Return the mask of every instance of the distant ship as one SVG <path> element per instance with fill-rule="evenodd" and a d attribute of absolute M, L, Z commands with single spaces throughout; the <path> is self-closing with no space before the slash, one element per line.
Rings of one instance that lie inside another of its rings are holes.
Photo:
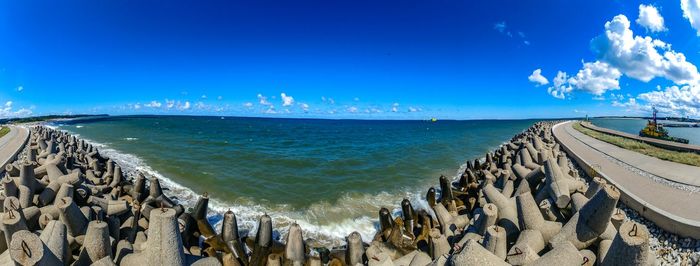
<path fill-rule="evenodd" d="M 656 108 L 653 108 L 653 119 L 648 121 L 646 127 L 642 129 L 639 133 L 640 136 L 670 141 L 688 144 L 690 140 L 686 139 L 668 136 L 668 132 L 661 124 L 657 123 L 657 112 Z"/>

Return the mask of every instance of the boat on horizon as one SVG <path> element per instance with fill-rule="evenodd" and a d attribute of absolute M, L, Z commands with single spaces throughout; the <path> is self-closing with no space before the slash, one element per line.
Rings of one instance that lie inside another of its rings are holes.
<path fill-rule="evenodd" d="M 662 124 L 657 122 L 657 112 L 658 112 L 656 108 L 652 108 L 653 112 L 653 116 L 651 120 L 648 120 L 646 127 L 639 131 L 639 136 L 670 141 L 686 144 L 690 141 L 687 139 L 669 136 L 667 131 Z"/>

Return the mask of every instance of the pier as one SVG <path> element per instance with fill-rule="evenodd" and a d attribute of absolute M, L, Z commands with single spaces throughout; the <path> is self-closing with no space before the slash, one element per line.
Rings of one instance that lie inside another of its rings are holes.
<path fill-rule="evenodd" d="M 683 236 L 700 238 L 700 172 L 700 168 L 666 161 L 623 149 L 588 136 L 576 130 L 572 126 L 573 122 L 569 121 L 555 125 L 552 130 L 554 136 L 571 158 L 577 162 L 591 176 L 599 176 L 618 187 L 622 193 L 621 201 L 638 212 L 644 217 L 652 221 L 665 230 Z"/>

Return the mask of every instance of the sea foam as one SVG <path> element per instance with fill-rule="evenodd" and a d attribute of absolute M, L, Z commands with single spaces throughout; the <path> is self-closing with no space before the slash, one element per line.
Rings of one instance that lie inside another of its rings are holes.
<path fill-rule="evenodd" d="M 341 195 L 335 203 L 317 202 L 302 210 L 290 210 L 289 206 L 282 204 L 267 206 L 256 204 L 251 200 L 243 203 L 233 203 L 221 201 L 214 195 L 210 195 L 210 201 L 208 219 L 219 233 L 224 213 L 228 210 L 233 211 L 237 216 L 239 228 L 242 234 L 254 235 L 257 230 L 257 225 L 259 217 L 264 214 L 269 214 L 273 221 L 274 237 L 281 241 L 285 238 L 289 226 L 296 222 L 304 229 L 304 238 L 310 238 L 315 240 L 316 244 L 328 247 L 340 246 L 345 244 L 345 237 L 354 231 L 359 232 L 366 243 L 372 240 L 378 229 L 378 215 L 364 215 L 368 209 L 379 211 L 382 207 L 389 209 L 394 217 L 401 215 L 400 201 L 404 198 L 409 199 L 416 210 L 426 210 L 430 215 L 435 216 L 423 195 L 428 188 L 419 186 L 402 189 L 400 193 L 381 192 L 377 194 Z M 199 196 L 195 191 L 176 182 L 151 167 L 137 156 L 110 147 L 108 143 L 102 143 L 86 138 L 81 138 L 99 149 L 100 153 L 107 156 L 119 164 L 129 177 L 134 177 L 136 172 L 142 172 L 148 179 L 155 177 L 159 179 L 166 194 L 187 208 L 195 206 Z M 466 168 L 466 164 L 462 164 L 452 180 L 456 180 Z M 47 124 L 46 126 L 55 129 L 62 129 L 60 124 Z M 65 130 L 77 137 L 81 135 Z M 437 190 L 438 196 L 441 191 Z"/>

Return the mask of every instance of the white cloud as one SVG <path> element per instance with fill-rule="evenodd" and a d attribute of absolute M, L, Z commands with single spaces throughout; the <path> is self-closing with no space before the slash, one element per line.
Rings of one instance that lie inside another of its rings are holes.
<path fill-rule="evenodd" d="M 167 109 L 172 109 L 175 105 L 175 101 L 173 100 L 169 100 L 167 99 L 165 100 Z"/>
<path fill-rule="evenodd" d="M 353 101 L 354 100 L 355 101 L 359 101 L 360 99 L 358 97 L 354 97 Z"/>
<path fill-rule="evenodd" d="M 642 107 L 637 103 L 636 98 L 629 98 L 627 102 L 620 102 L 622 101 L 615 100 L 612 102 L 612 106 L 617 107 L 625 108 L 629 111 L 636 110 L 638 110 Z"/>
<path fill-rule="evenodd" d="M 532 73 L 528 78 L 528 80 L 537 84 L 536 86 L 538 86 L 545 85 L 549 83 L 548 79 L 541 75 L 541 69 L 535 69 Z"/>
<path fill-rule="evenodd" d="M 13 111 L 13 103 L 12 101 L 8 101 L 4 104 L 4 108 L 0 109 L 0 118 L 7 118 L 24 117 L 28 116 L 32 114 L 32 112 L 30 109 L 22 108 L 16 111 Z"/>
<path fill-rule="evenodd" d="M 422 109 L 417 107 L 408 107 L 408 112 L 418 112 L 422 111 Z"/>
<path fill-rule="evenodd" d="M 308 112 L 309 106 L 309 105 L 305 103 L 300 103 L 301 108 L 306 112 L 307 110 Z"/>
<path fill-rule="evenodd" d="M 595 95 L 602 95 L 608 90 L 619 90 L 619 79 L 622 74 L 618 69 L 612 67 L 606 63 L 598 61 L 591 63 L 584 63 L 582 69 L 574 76 L 568 79 L 568 83 L 576 88 Z"/>
<path fill-rule="evenodd" d="M 23 86 L 19 86 L 15 89 L 19 92 L 21 92 L 25 89 L 24 88 Z"/>
<path fill-rule="evenodd" d="M 667 30 L 664 25 L 664 18 L 660 14 L 657 8 L 651 5 L 640 4 L 639 9 L 639 16 L 636 22 L 640 25 L 644 27 L 648 30 L 652 32 L 659 32 Z"/>
<path fill-rule="evenodd" d="M 637 36 L 630 28 L 630 22 L 625 15 L 619 14 L 605 24 L 605 32 L 591 40 L 591 49 L 598 60 L 584 64 L 574 77 L 567 77 L 566 72 L 559 71 L 557 75 L 553 80 L 553 86 L 548 87 L 548 93 L 557 98 L 564 99 L 575 90 L 581 90 L 600 97 L 608 91 L 620 89 L 619 80 L 623 75 L 644 82 L 648 82 L 655 78 L 663 78 L 671 81 L 678 85 L 691 85 L 700 83 L 700 73 L 695 65 L 687 61 L 684 54 L 671 49 L 671 45 L 648 36 Z M 640 6 L 641 13 L 639 23 L 647 23 L 653 15 L 652 6 Z M 622 105 L 621 100 L 616 99 L 617 105 Z"/>
<path fill-rule="evenodd" d="M 568 75 L 565 72 L 559 71 L 553 80 L 553 86 L 548 88 L 548 93 L 554 97 L 560 99 L 566 99 L 567 95 L 570 94 L 573 89 L 567 82 Z"/>
<path fill-rule="evenodd" d="M 144 104 L 145 107 L 156 108 L 160 108 L 162 105 L 163 104 L 158 101 L 153 100 L 153 101 L 149 102 L 151 103 Z"/>
<path fill-rule="evenodd" d="M 257 93 L 257 96 L 258 100 L 261 105 L 266 105 L 268 106 L 272 104 L 267 100 L 267 97 L 259 93 L 258 95 Z"/>
<path fill-rule="evenodd" d="M 700 0 L 681 0 L 681 8 L 683 11 L 683 15 L 690 23 L 693 28 L 697 31 L 697 35 L 700 36 Z"/>
<path fill-rule="evenodd" d="M 507 27 L 506 23 L 507 22 L 503 21 L 494 24 L 494 29 L 501 33 L 504 33 Z"/>
<path fill-rule="evenodd" d="M 191 105 L 189 101 L 185 101 L 184 104 L 181 104 L 178 100 L 177 105 L 177 109 L 180 110 L 189 110 L 191 107 Z"/>
<path fill-rule="evenodd" d="M 600 61 L 605 62 L 618 69 L 626 76 L 647 82 L 656 77 L 662 77 L 670 80 L 677 84 L 688 84 L 697 81 L 700 77 L 696 66 L 686 60 L 684 54 L 672 50 L 671 45 L 659 40 L 648 37 L 635 36 L 630 29 L 630 23 L 626 16 L 618 15 L 605 24 L 605 33 L 593 39 L 591 45 L 593 51 Z"/>
<path fill-rule="evenodd" d="M 687 85 L 683 86 L 671 86 L 662 91 L 653 91 L 637 95 L 637 99 L 645 101 L 647 109 L 648 107 L 653 106 L 663 113 L 682 116 L 691 116 L 695 117 L 700 116 L 700 86 L 696 85 Z"/>
<path fill-rule="evenodd" d="M 335 102 L 333 98 L 322 96 L 321 98 L 324 103 L 335 104 Z"/>
<path fill-rule="evenodd" d="M 625 99 L 625 94 L 624 96 L 621 92 L 620 94 L 610 93 L 610 97 L 615 100 L 621 101 Z M 628 94 L 628 96 L 632 96 L 630 95 Z"/>
<path fill-rule="evenodd" d="M 253 103 L 251 102 L 247 102 L 243 104 L 244 107 L 251 108 L 253 105 Z"/>
<path fill-rule="evenodd" d="M 289 106 L 293 105 L 294 101 L 294 98 L 291 96 L 286 95 L 284 92 L 280 94 L 281 98 L 283 103 L 282 106 Z"/>
<path fill-rule="evenodd" d="M 205 104 L 201 101 L 199 101 L 195 103 L 194 108 L 200 110 L 205 110 L 209 109 L 210 106 L 209 106 Z"/>
<path fill-rule="evenodd" d="M 207 99 L 207 95 L 202 95 L 201 98 L 203 99 Z"/>
<path fill-rule="evenodd" d="M 133 107 L 135 110 L 139 110 L 141 108 L 141 104 L 139 103 L 137 103 L 133 105 Z"/>
<path fill-rule="evenodd" d="M 275 107 L 271 105 L 269 105 L 268 109 L 264 111 L 263 112 L 263 113 L 270 114 L 275 114 L 278 112 L 275 109 Z"/>
<path fill-rule="evenodd" d="M 398 109 L 399 103 L 393 103 L 392 106 L 391 111 L 394 112 L 398 112 Z"/>
<path fill-rule="evenodd" d="M 351 113 L 356 113 L 358 110 L 358 108 L 354 106 L 352 106 L 348 108 L 347 111 Z"/>

